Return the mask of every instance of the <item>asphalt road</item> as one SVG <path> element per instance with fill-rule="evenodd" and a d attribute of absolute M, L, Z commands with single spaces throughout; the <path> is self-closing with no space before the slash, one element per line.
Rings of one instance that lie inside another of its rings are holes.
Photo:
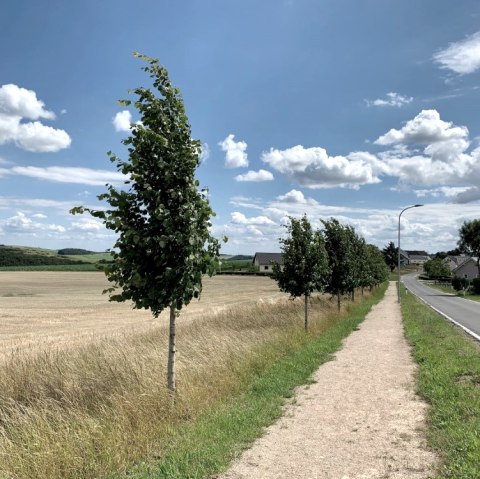
<path fill-rule="evenodd" d="M 480 302 L 468 300 L 436 290 L 425 285 L 417 280 L 417 273 L 402 276 L 402 281 L 408 290 L 413 293 L 449 320 L 461 327 L 478 340 L 480 341 Z"/>

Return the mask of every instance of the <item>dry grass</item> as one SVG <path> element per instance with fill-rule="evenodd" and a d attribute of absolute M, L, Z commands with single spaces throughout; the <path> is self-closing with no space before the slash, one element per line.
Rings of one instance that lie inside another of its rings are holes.
<path fill-rule="evenodd" d="M 273 363 L 276 359 L 297 348 L 308 339 L 303 330 L 303 306 L 301 301 L 282 300 L 276 304 L 260 304 L 235 308 L 215 315 L 183 323 L 179 319 L 178 336 L 178 399 L 175 411 L 170 410 L 165 388 L 167 329 L 162 326 L 137 334 L 130 334 L 58 350 L 46 350 L 36 355 L 20 350 L 13 352 L 0 367 L 0 382 L 3 386 L 0 395 L 0 477 L 20 479 L 90 478 L 106 476 L 112 472 L 127 469 L 136 461 L 153 458 L 163 454 L 167 445 L 171 447 L 170 433 L 178 424 L 194 417 L 223 398 L 237 392 L 253 373 Z M 335 302 L 320 298 L 313 300 L 310 335 L 317 335 L 336 319 Z"/>
<path fill-rule="evenodd" d="M 100 272 L 0 272 L 0 357 L 13 349 L 32 350 L 69 347 L 73 345 L 80 345 L 106 337 L 119 336 L 132 332 L 147 331 L 167 322 L 167 317 L 163 315 L 155 321 L 149 311 L 133 309 L 130 303 L 110 303 L 107 296 L 102 295 L 102 290 L 109 286 L 104 274 Z M 260 299 L 267 302 L 276 300 L 286 295 L 279 292 L 275 282 L 266 277 L 217 276 L 212 278 L 205 278 L 203 292 L 201 301 L 194 301 L 182 311 L 181 323 L 184 323 L 204 314 L 217 313 L 231 306 L 254 304 Z"/>
<path fill-rule="evenodd" d="M 105 281 L 103 275 L 95 273 L 1 273 L 0 278 L 0 336 L 9 339 L 0 344 L 3 359 L 0 366 L 0 479 L 63 479 L 105 477 L 115 471 L 127 470 L 136 462 L 162 456 L 172 445 L 172 433 L 178 426 L 240 390 L 255 374 L 320 333 L 338 318 L 335 301 L 319 298 L 313 300 L 309 336 L 303 332 L 303 302 L 286 300 L 271 279 L 262 277 L 219 277 L 206 281 L 202 302 L 193 304 L 183 312 L 178 322 L 178 351 L 177 380 L 179 392 L 175 411 L 171 410 L 165 386 L 168 331 L 164 320 L 153 321 L 148 312 L 131 310 L 129 305 L 110 304 L 100 293 Z"/>

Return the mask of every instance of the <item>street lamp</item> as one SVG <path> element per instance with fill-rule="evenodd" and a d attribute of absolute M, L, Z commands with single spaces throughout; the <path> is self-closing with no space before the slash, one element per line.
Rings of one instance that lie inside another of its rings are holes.
<path fill-rule="evenodd" d="M 402 302 L 401 301 L 400 294 L 400 222 L 401 216 L 403 213 L 405 211 L 412 208 L 415 208 L 425 206 L 421 204 L 417 204 L 404 208 L 400 213 L 398 219 L 398 303 Z"/>

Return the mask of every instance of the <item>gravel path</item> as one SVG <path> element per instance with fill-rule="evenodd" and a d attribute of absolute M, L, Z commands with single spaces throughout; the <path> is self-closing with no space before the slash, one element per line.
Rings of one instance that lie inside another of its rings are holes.
<path fill-rule="evenodd" d="M 437 458 L 427 449 L 424 436 L 426 406 L 414 393 L 415 366 L 403 334 L 400 310 L 396 300 L 396 286 L 391 282 L 385 298 L 372 309 L 358 331 L 353 332 L 345 341 L 343 349 L 336 354 L 336 359 L 321 366 L 314 375 L 315 384 L 298 389 L 294 403 L 286 407 L 284 416 L 266 431 L 264 435 L 232 465 L 231 470 L 221 477 L 225 479 L 349 479 L 426 478 L 433 473 Z"/>

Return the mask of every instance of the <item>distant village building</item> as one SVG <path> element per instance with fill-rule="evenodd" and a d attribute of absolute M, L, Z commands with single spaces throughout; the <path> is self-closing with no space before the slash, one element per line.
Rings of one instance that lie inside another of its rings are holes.
<path fill-rule="evenodd" d="M 259 272 L 273 273 L 273 264 L 278 263 L 282 268 L 283 264 L 283 257 L 281 253 L 267 253 L 257 252 L 254 256 L 253 261 L 253 265 L 258 268 Z"/>
<path fill-rule="evenodd" d="M 452 272 L 456 277 L 460 278 L 464 278 L 470 281 L 475 278 L 479 277 L 479 270 L 476 257 L 468 257 L 468 259 L 455 268 Z"/>
<path fill-rule="evenodd" d="M 453 255 L 449 255 L 444 258 L 445 265 L 446 264 L 447 265 L 451 272 L 452 272 L 461 265 L 465 262 L 469 260 L 471 257 L 466 255 L 459 255 L 455 256 Z"/>
<path fill-rule="evenodd" d="M 400 263 L 403 265 L 422 265 L 426 262 L 431 259 L 430 255 L 426 251 L 410 250 L 400 250 Z"/>

